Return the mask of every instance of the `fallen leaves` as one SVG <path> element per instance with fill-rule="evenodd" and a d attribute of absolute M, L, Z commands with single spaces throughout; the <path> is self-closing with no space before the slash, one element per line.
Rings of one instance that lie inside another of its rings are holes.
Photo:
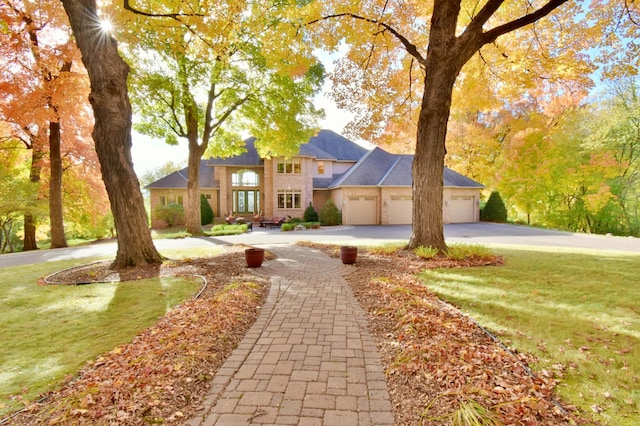
<path fill-rule="evenodd" d="M 395 411 L 397 425 L 441 425 L 450 424 L 462 417 L 472 418 L 476 416 L 493 424 L 550 425 L 580 423 L 578 416 L 566 407 L 561 407 L 554 398 L 555 378 L 563 373 L 566 366 L 556 365 L 540 377 L 531 375 L 526 365 L 534 361 L 529 355 L 520 353 L 514 354 L 499 345 L 486 334 L 470 319 L 451 306 L 444 304 L 415 277 L 416 273 L 429 267 L 461 267 L 451 262 L 427 262 L 413 258 L 406 254 L 373 254 L 359 253 L 357 271 L 346 277 L 363 308 L 368 312 L 370 326 L 377 339 L 386 368 L 387 380 Z M 475 266 L 468 258 L 462 266 Z M 492 263 L 485 260 L 482 264 L 500 264 L 500 259 Z"/>
<path fill-rule="evenodd" d="M 208 389 L 213 376 L 256 318 L 269 282 L 246 271 L 243 253 L 236 252 L 212 258 L 192 260 L 170 265 L 174 273 L 199 273 L 209 281 L 206 291 L 198 298 L 187 301 L 172 310 L 152 327 L 136 336 L 131 343 L 119 346 L 93 361 L 82 370 L 77 378 L 69 382 L 60 389 L 50 393 L 45 401 L 30 405 L 26 411 L 11 419 L 11 424 L 27 425 L 34 424 L 76 424 L 81 425 L 126 424 L 130 425 L 160 422 L 164 424 L 182 424 L 187 413 L 192 413 Z"/>

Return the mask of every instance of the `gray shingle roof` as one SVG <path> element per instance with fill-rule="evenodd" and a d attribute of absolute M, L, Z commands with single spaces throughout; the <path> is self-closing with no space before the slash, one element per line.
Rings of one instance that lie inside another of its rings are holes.
<path fill-rule="evenodd" d="M 313 189 L 329 189 L 341 186 L 412 186 L 412 164 L 414 156 L 393 154 L 377 147 L 370 151 L 359 145 L 329 130 L 321 130 L 317 136 L 312 137 L 308 143 L 301 146 L 299 155 L 312 157 L 318 159 L 334 161 L 349 161 L 357 163 L 345 173 L 328 178 L 313 178 Z M 219 183 L 214 178 L 214 165 L 227 166 L 261 166 L 265 163 L 259 156 L 255 148 L 255 137 L 245 140 L 247 151 L 239 156 L 222 159 L 216 159 L 202 160 L 200 170 L 200 187 L 205 188 L 219 188 Z M 187 168 L 161 178 L 145 188 L 187 188 Z M 484 188 L 481 184 L 454 171 L 445 167 L 443 174 L 443 182 L 445 187 L 455 187 Z"/>
<path fill-rule="evenodd" d="M 484 188 L 484 185 L 481 184 L 446 167 L 445 166 L 444 173 L 444 187 L 465 187 L 480 188 Z"/>
<path fill-rule="evenodd" d="M 170 174 L 146 186 L 147 189 L 182 188 L 186 189 L 188 180 L 188 167 Z M 207 166 L 207 160 L 201 160 L 199 174 L 200 188 L 219 188 L 219 181 L 214 180 L 214 168 L 210 166 Z"/>
<path fill-rule="evenodd" d="M 245 152 L 237 156 L 225 158 L 212 158 L 206 161 L 210 165 L 233 166 L 262 166 L 264 163 L 263 159 L 258 155 L 255 145 L 256 137 L 252 137 L 245 140 L 246 148 Z"/>
<path fill-rule="evenodd" d="M 334 182 L 330 187 L 343 186 L 374 186 L 378 185 L 387 172 L 396 161 L 396 156 L 387 152 L 380 148 L 375 148 L 370 151 L 357 163 L 339 179 Z"/>
<path fill-rule="evenodd" d="M 310 139 L 309 143 L 301 146 L 301 153 L 304 145 L 311 145 L 327 154 L 331 155 L 325 159 L 331 159 L 335 158 L 339 161 L 357 161 L 363 157 L 368 151 L 367 149 L 348 139 L 330 130 L 323 129 L 315 136 Z M 324 158 L 320 155 L 318 155 L 319 160 Z"/>
<path fill-rule="evenodd" d="M 401 155 L 389 153 L 380 148 L 376 148 L 371 151 L 357 163 L 346 173 L 331 184 L 330 188 L 345 186 L 412 186 L 413 182 L 412 175 L 412 166 L 414 155 Z M 483 185 L 452 170 L 445 167 L 443 174 L 443 183 L 444 187 L 458 187 L 483 188 Z"/>

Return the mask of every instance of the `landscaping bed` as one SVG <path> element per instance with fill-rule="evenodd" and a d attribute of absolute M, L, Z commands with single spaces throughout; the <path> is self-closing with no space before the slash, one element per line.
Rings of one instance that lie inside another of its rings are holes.
<path fill-rule="evenodd" d="M 585 422 L 573 407 L 554 398 L 555 380 L 534 375 L 526 367 L 533 359 L 528 355 L 511 353 L 495 341 L 470 319 L 437 298 L 417 279 L 416 274 L 426 268 L 498 265 L 503 261 L 498 257 L 470 258 L 454 261 L 440 257 L 430 260 L 421 259 L 409 252 L 375 253 L 360 249 L 356 266 L 346 278 L 368 316 L 370 329 L 378 342 L 395 413 L 397 425 L 450 425 L 458 415 L 481 420 L 483 424 L 555 425 Z M 212 377 L 243 336 L 257 316 L 269 284 L 246 270 L 242 248 L 235 248 L 234 252 L 211 258 L 167 262 L 159 271 L 152 268 L 138 271 L 138 275 L 165 273 L 204 275 L 210 283 L 200 297 L 182 304 L 132 341 L 92 361 L 74 378 L 40 402 L 32 404 L 7 424 L 182 424 L 195 413 L 208 389 Z M 339 257 L 339 247 L 310 244 L 332 256 Z M 84 267 L 82 278 L 101 271 L 89 272 Z"/>

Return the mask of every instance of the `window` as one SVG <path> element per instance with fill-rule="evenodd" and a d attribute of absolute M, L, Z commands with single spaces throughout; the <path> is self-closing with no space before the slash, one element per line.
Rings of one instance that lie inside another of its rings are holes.
<path fill-rule="evenodd" d="M 280 159 L 277 164 L 277 174 L 301 174 L 301 165 L 299 159 Z"/>
<path fill-rule="evenodd" d="M 325 173 L 325 165 L 324 161 L 321 161 L 317 163 L 317 174 L 320 175 L 324 175 Z"/>
<path fill-rule="evenodd" d="M 183 205 L 183 196 L 181 195 L 175 196 L 177 195 L 171 194 L 167 196 L 160 196 L 160 205 L 164 206 L 165 205 L 173 203 L 177 203 Z"/>
<path fill-rule="evenodd" d="M 301 209 L 301 191 L 297 190 L 279 190 L 277 194 L 278 200 L 278 209 Z"/>
<path fill-rule="evenodd" d="M 237 187 L 242 187 L 259 186 L 259 175 L 255 171 L 249 170 L 241 170 L 232 174 L 232 186 Z"/>

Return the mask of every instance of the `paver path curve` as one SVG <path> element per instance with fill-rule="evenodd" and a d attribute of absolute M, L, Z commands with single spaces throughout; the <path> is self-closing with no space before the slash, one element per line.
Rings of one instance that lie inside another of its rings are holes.
<path fill-rule="evenodd" d="M 189 421 L 189 425 L 240 425 L 255 424 L 290 425 L 394 425 L 394 418 L 378 350 L 374 340 L 367 330 L 366 317 L 342 275 L 351 268 L 317 250 L 299 246 L 262 246 L 277 255 L 277 260 L 265 262 L 262 267 L 254 269 L 256 273 L 271 277 L 272 286 L 267 300 L 255 324 L 216 375 L 202 411 Z"/>

